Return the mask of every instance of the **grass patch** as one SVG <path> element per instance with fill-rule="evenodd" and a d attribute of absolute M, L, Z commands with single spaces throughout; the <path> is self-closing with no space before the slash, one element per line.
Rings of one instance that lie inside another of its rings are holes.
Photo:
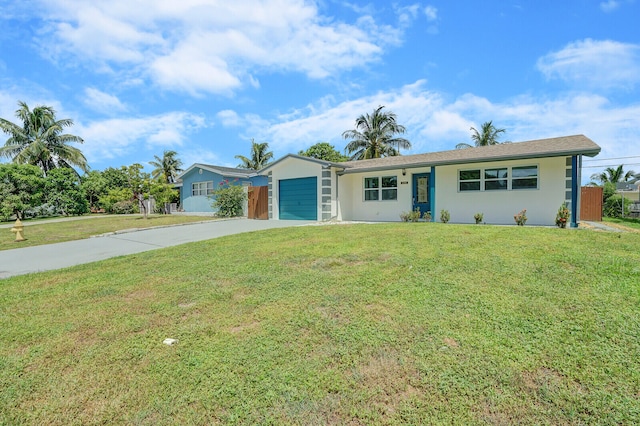
<path fill-rule="evenodd" d="M 27 240 L 19 243 L 15 243 L 15 234 L 10 232 L 10 228 L 0 228 L 0 250 L 4 250 L 62 242 L 88 238 L 94 235 L 134 228 L 146 228 L 184 223 L 198 222 L 206 220 L 213 220 L 212 218 L 193 216 L 169 215 L 149 215 L 147 219 L 142 216 L 125 215 L 121 216 L 112 215 L 100 217 L 82 217 L 76 220 L 46 223 L 36 223 L 29 221 L 25 221 L 24 235 Z"/>
<path fill-rule="evenodd" d="M 422 223 L 307 227 L 271 230 L 184 245 L 52 272 L 16 277 L 1 281 L 0 310 L 0 424 L 311 424 L 637 424 L 640 420 L 640 292 L 639 235 L 542 228 L 449 225 Z M 174 347 L 161 344 L 166 337 L 180 339 Z"/>
<path fill-rule="evenodd" d="M 630 228 L 635 230 L 640 231 L 640 218 L 616 218 L 604 217 L 602 220 L 608 224 L 612 224 L 627 228 L 628 229 Z"/>

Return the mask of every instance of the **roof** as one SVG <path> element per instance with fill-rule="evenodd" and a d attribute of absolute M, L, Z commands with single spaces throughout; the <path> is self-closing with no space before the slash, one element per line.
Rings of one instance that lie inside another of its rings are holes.
<path fill-rule="evenodd" d="M 343 173 L 347 174 L 367 171 L 443 165 L 465 164 L 481 162 L 565 156 L 582 155 L 593 157 L 597 155 L 602 148 L 584 135 L 574 135 L 513 143 L 504 143 L 496 145 L 412 155 L 388 157 L 378 159 L 362 160 L 339 163 L 345 169 Z"/>
<path fill-rule="evenodd" d="M 269 169 L 288 158 L 292 158 L 311 162 L 319 164 L 326 167 L 333 167 L 344 168 L 347 163 L 341 162 L 340 163 L 323 160 L 310 157 L 293 154 L 288 154 L 269 164 L 262 169 L 258 171 L 258 174 L 263 174 Z"/>
<path fill-rule="evenodd" d="M 199 163 L 195 163 L 178 176 L 178 179 L 182 179 L 182 177 L 191 171 L 196 168 L 200 168 L 211 172 L 216 173 L 222 176 L 231 177 L 247 178 L 252 177 L 257 175 L 256 170 L 237 168 L 224 167 Z"/>

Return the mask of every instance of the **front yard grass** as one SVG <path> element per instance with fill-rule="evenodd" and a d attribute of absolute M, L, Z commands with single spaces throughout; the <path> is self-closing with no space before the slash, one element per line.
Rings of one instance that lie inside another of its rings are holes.
<path fill-rule="evenodd" d="M 150 215 L 145 220 L 143 216 L 125 215 L 120 216 L 111 215 L 103 217 L 79 218 L 79 220 L 45 223 L 26 221 L 22 224 L 29 224 L 25 228 L 24 234 L 27 240 L 17 243 L 15 241 L 15 234 L 10 231 L 11 228 L 0 228 L 0 250 L 4 250 L 83 239 L 110 232 L 134 228 L 145 228 L 184 223 L 198 222 L 213 219 L 209 217 L 170 215 Z"/>
<path fill-rule="evenodd" d="M 611 224 L 633 229 L 640 232 L 640 218 L 617 218 L 603 217 L 603 221 L 608 224 Z"/>
<path fill-rule="evenodd" d="M 253 424 L 640 424 L 640 235 L 527 227 L 504 227 L 421 223 L 301 227 L 244 234 L 138 254 L 58 271 L 0 280 L 0 424 L 130 424 L 153 425 L 233 423 Z M 161 344 L 167 336 L 180 340 L 173 347 Z"/>

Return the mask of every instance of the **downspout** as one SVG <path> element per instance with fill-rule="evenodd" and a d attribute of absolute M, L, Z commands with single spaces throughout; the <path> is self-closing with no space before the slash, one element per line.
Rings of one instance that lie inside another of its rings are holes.
<path fill-rule="evenodd" d="M 571 215 L 570 228 L 578 228 L 579 202 L 580 180 L 581 156 L 575 154 L 572 158 L 572 167 L 571 202 Z"/>

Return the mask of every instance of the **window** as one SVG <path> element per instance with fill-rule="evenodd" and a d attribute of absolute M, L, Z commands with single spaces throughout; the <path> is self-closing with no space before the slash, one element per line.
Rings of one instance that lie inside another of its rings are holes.
<path fill-rule="evenodd" d="M 458 188 L 460 192 L 467 191 L 519 190 L 522 189 L 538 189 L 538 166 L 534 165 L 532 166 L 524 166 L 482 169 L 468 170 L 460 170 L 458 173 Z"/>
<path fill-rule="evenodd" d="M 537 189 L 538 181 L 538 170 L 537 166 L 525 166 L 521 167 L 512 167 L 512 189 Z"/>
<path fill-rule="evenodd" d="M 208 181 L 204 182 L 198 182 L 192 183 L 192 196 L 204 196 L 211 195 L 213 192 L 213 181 Z"/>
<path fill-rule="evenodd" d="M 507 190 L 507 186 L 508 168 L 497 168 L 495 169 L 485 169 L 484 174 L 484 190 Z"/>
<path fill-rule="evenodd" d="M 369 177 L 364 179 L 364 201 L 374 201 L 383 200 L 381 201 L 397 200 L 397 176 L 385 176 L 381 177 Z"/>
<path fill-rule="evenodd" d="M 459 191 L 480 191 L 480 180 L 481 174 L 480 170 L 468 170 L 464 171 L 459 171 Z"/>

